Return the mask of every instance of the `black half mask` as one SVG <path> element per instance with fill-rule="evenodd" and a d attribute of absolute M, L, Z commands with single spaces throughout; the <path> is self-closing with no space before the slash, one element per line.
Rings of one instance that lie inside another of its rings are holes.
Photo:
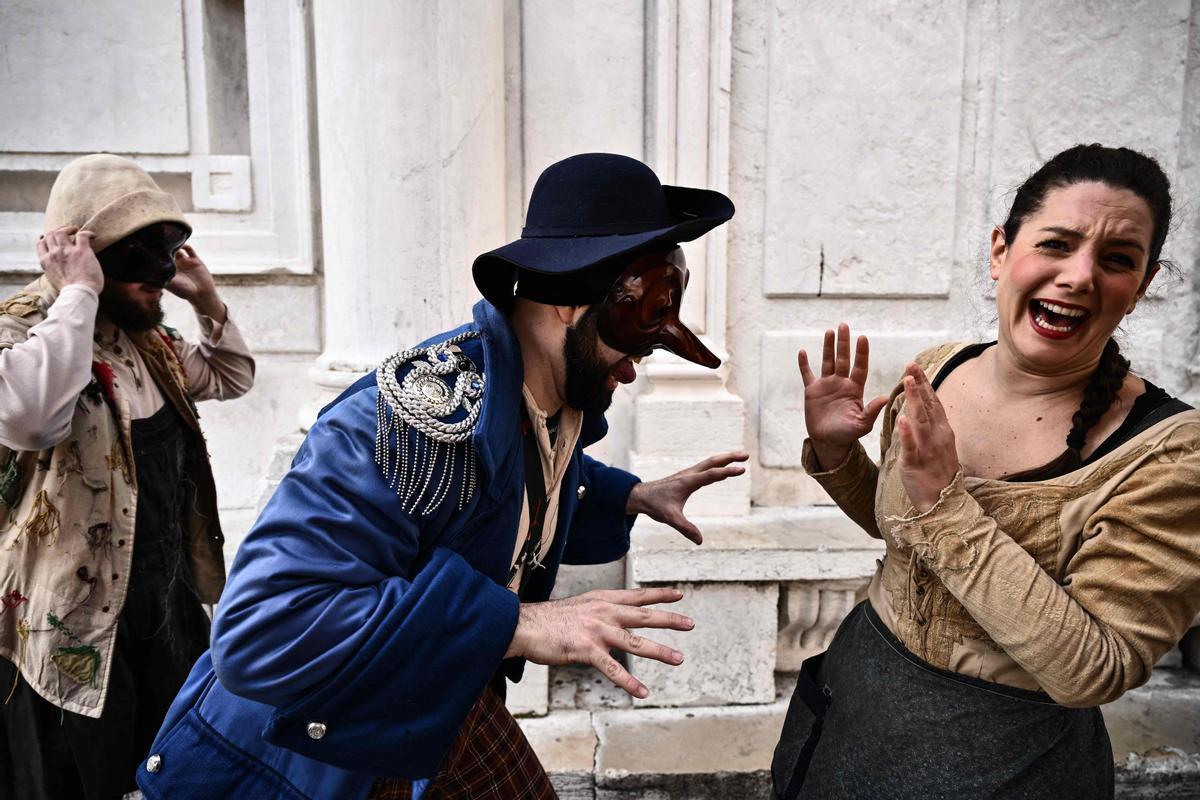
<path fill-rule="evenodd" d="M 176 274 L 175 253 L 188 239 L 190 231 L 177 223 L 161 222 L 144 227 L 104 248 L 96 255 L 105 277 L 118 282 L 137 283 L 147 283 L 165 286 Z"/>
<path fill-rule="evenodd" d="M 610 347 L 620 352 L 633 355 L 645 354 L 654 349 L 663 348 L 685 359 L 709 368 L 716 368 L 722 362 L 679 319 L 683 294 L 689 278 L 681 250 L 676 249 L 668 253 L 647 253 L 634 260 L 618 278 L 600 308 L 598 319 L 598 331 L 601 339 Z"/>

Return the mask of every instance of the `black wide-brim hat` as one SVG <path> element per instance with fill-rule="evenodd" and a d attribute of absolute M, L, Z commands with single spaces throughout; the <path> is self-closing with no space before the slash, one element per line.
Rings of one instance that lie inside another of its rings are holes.
<path fill-rule="evenodd" d="M 733 217 L 734 205 L 727 196 L 712 190 L 662 185 L 650 167 L 630 157 L 600 152 L 576 155 L 552 164 L 539 176 L 531 194 L 522 238 L 479 256 L 473 263 L 473 278 L 482 295 L 503 311 L 510 308 L 517 280 L 522 280 L 521 295 L 542 302 L 563 305 L 583 305 L 602 299 L 626 262 L 642 252 L 693 240 Z"/>

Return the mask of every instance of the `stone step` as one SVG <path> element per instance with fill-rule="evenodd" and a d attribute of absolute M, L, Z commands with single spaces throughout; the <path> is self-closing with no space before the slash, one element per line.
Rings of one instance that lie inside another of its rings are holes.
<path fill-rule="evenodd" d="M 1200 756 L 1164 751 L 1149 757 L 1143 758 L 1131 755 L 1126 761 L 1116 765 L 1116 797 L 1120 800 L 1200 800 Z"/>
<path fill-rule="evenodd" d="M 1147 684 L 1131 691 L 1102 709 L 1112 742 L 1116 764 L 1116 796 L 1122 800 L 1200 800 L 1200 726 L 1200 676 L 1189 669 L 1159 667 Z"/>
<path fill-rule="evenodd" d="M 304 439 L 305 434 L 298 432 L 283 436 L 277 440 L 275 450 L 265 472 L 258 485 L 259 496 L 256 505 L 256 510 L 260 513 L 270 499 L 282 479 L 288 471 Z"/>
<path fill-rule="evenodd" d="M 633 533 L 629 558 L 630 578 L 637 584 L 672 583 L 727 582 L 752 583 L 862 579 L 875 573 L 875 560 L 883 556 L 884 542 L 871 538 L 836 507 L 808 507 L 800 508 L 755 508 L 746 516 L 697 518 L 704 535 L 704 545 L 698 548 L 671 527 L 640 517 Z"/>
<path fill-rule="evenodd" d="M 1200 676 L 1188 669 L 1158 668 L 1146 685 L 1130 691 L 1116 701 L 1102 707 L 1117 763 L 1122 763 L 1131 755 L 1140 757 L 1173 751 L 1193 754 L 1200 753 Z"/>
<path fill-rule="evenodd" d="M 296 432 L 284 436 L 276 441 L 276 448 L 274 452 L 263 477 L 268 480 L 278 481 L 287 473 L 296 454 L 305 437 L 304 433 Z"/>
<path fill-rule="evenodd" d="M 608 800 L 761 797 L 769 796 L 769 763 L 786 708 L 784 700 L 761 705 L 683 708 L 679 709 L 637 708 L 588 711 L 553 711 L 545 717 L 521 719 L 520 724 L 550 775 L 562 800 Z"/>

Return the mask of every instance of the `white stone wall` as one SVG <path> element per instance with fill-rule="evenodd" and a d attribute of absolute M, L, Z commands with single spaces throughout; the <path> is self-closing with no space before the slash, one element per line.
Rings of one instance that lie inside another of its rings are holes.
<path fill-rule="evenodd" d="M 821 501 L 820 489 L 795 473 L 803 439 L 802 384 L 792 365 L 797 347 L 819 348 L 821 331 L 843 320 L 872 337 L 872 391 L 888 392 L 907 361 L 925 345 L 940 341 L 992 338 L 995 326 L 985 252 L 990 228 L 1002 222 L 1017 184 L 1052 154 L 1079 141 L 1129 145 L 1157 156 L 1174 183 L 1178 217 L 1164 253 L 1184 270 L 1179 282 L 1163 275 L 1126 327 L 1124 342 L 1137 370 L 1177 394 L 1190 392 L 1196 340 L 1196 295 L 1192 287 L 1196 219 L 1192 189 L 1196 181 L 1196 54 L 1188 49 L 1194 18 L 1187 2 L 1113 3 L 915 3 L 881 3 L 738 4 L 735 11 L 732 173 L 731 191 L 742 202 L 730 235 L 730 338 L 736 390 L 748 403 L 749 437 L 759 445 L 754 501 L 767 506 Z"/>
<path fill-rule="evenodd" d="M 1124 333 L 1136 370 L 1176 393 L 1197 401 L 1196 194 L 1200 186 L 1200 7 L 1189 0 L 806 2 L 739 0 L 439 0 L 313 0 L 185 0 L 172 9 L 147 1 L 99 6 L 71 0 L 10 0 L 0 5 L 0 103 L 9 122 L 0 127 L 0 290 L 15 288 L 36 274 L 33 247 L 52 174 L 76 154 L 99 149 L 131 154 L 176 192 L 196 227 L 195 240 L 260 358 L 258 384 L 242 401 L 202 406 L 232 547 L 253 516 L 264 480 L 279 475 L 304 419 L 381 355 L 464 320 L 476 295 L 468 275 L 471 258 L 518 235 L 529 190 L 545 165 L 573 153 L 604 149 L 644 159 L 667 181 L 729 192 L 739 210 L 730 225 L 685 248 L 693 274 L 684 316 L 728 362 L 717 374 L 657 356 L 617 398 L 598 456 L 653 478 L 720 448 L 745 446 L 753 455 L 748 477 L 702 493 L 693 507 L 709 537 L 701 550 L 652 525 L 638 526 L 633 553 L 621 565 L 563 569 L 560 594 L 625 583 L 682 585 L 701 624 L 676 642 L 690 657 L 682 671 L 635 662 L 655 694 L 644 704 L 607 692 L 587 671 L 531 671 L 513 706 L 554 719 L 552 740 L 584 743 L 562 763 L 636 773 L 666 717 L 645 705 L 686 706 L 685 719 L 742 719 L 748 732 L 777 724 L 776 679 L 823 646 L 858 594 L 878 552 L 797 468 L 805 428 L 795 350 L 818 348 L 822 330 L 843 320 L 873 338 L 871 392 L 887 392 L 913 354 L 936 341 L 989 338 L 994 327 L 985 247 L 1018 182 L 1049 156 L 1078 141 L 1129 145 L 1158 156 L 1173 181 L 1179 211 L 1164 253 L 1182 268 L 1179 281 L 1163 275 Z M 178 302 L 168 312 L 185 332 L 193 329 Z M 757 750 L 730 770 L 765 763 Z"/>
<path fill-rule="evenodd" d="M 191 242 L 216 276 L 220 290 L 259 359 L 256 388 L 244 398 L 226 403 L 204 403 L 200 410 L 213 453 L 223 520 L 235 540 L 244 529 L 278 438 L 297 428 L 297 408 L 318 393 L 308 373 L 323 341 L 319 255 L 314 254 L 321 214 L 311 203 L 316 186 L 309 153 L 315 144 L 310 125 L 309 16 L 303 5 L 287 0 L 189 0 L 172 5 L 144 0 L 106 5 L 68 0 L 8 0 L 0 5 L 0 54 L 6 67 L 0 82 L 0 105 L 6 112 L 0 131 L 0 290 L 6 295 L 38 275 L 34 246 L 42 225 L 42 211 L 56 171 L 78 155 L 99 150 L 131 155 L 175 195 L 195 228 Z M 167 302 L 167 321 L 192 335 L 197 327 L 185 303 Z"/>

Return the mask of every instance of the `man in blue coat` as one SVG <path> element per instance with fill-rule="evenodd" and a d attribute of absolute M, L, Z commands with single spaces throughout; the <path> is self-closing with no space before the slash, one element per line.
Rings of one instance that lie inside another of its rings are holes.
<path fill-rule="evenodd" d="M 708 367 L 720 362 L 677 318 L 688 273 L 678 243 L 695 239 L 733 216 L 732 202 L 718 192 L 661 185 L 649 167 L 624 156 L 584 153 L 549 166 L 534 187 L 522 238 L 476 259 L 472 274 L 485 299 L 475 306 L 472 321 L 389 358 L 322 411 L 281 484 L 239 550 L 213 625 L 212 648 L 197 662 L 137 776 L 147 798 L 321 798 L 554 797 L 549 781 L 502 701 L 505 677 L 518 680 L 525 659 L 542 664 L 590 663 L 634 697 L 649 691 L 611 655 L 613 649 L 678 665 L 683 654 L 631 632 L 635 628 L 690 629 L 691 619 L 649 606 L 682 597 L 672 589 L 613 590 L 548 601 L 559 564 L 607 563 L 625 554 L 635 514 L 647 513 L 699 543 L 701 533 L 683 516 L 684 503 L 697 488 L 743 472 L 744 453 L 724 453 L 667 478 L 645 483 L 582 452 L 606 433 L 604 415 L 617 385 L 634 380 L 634 361 L 660 347 Z"/>

